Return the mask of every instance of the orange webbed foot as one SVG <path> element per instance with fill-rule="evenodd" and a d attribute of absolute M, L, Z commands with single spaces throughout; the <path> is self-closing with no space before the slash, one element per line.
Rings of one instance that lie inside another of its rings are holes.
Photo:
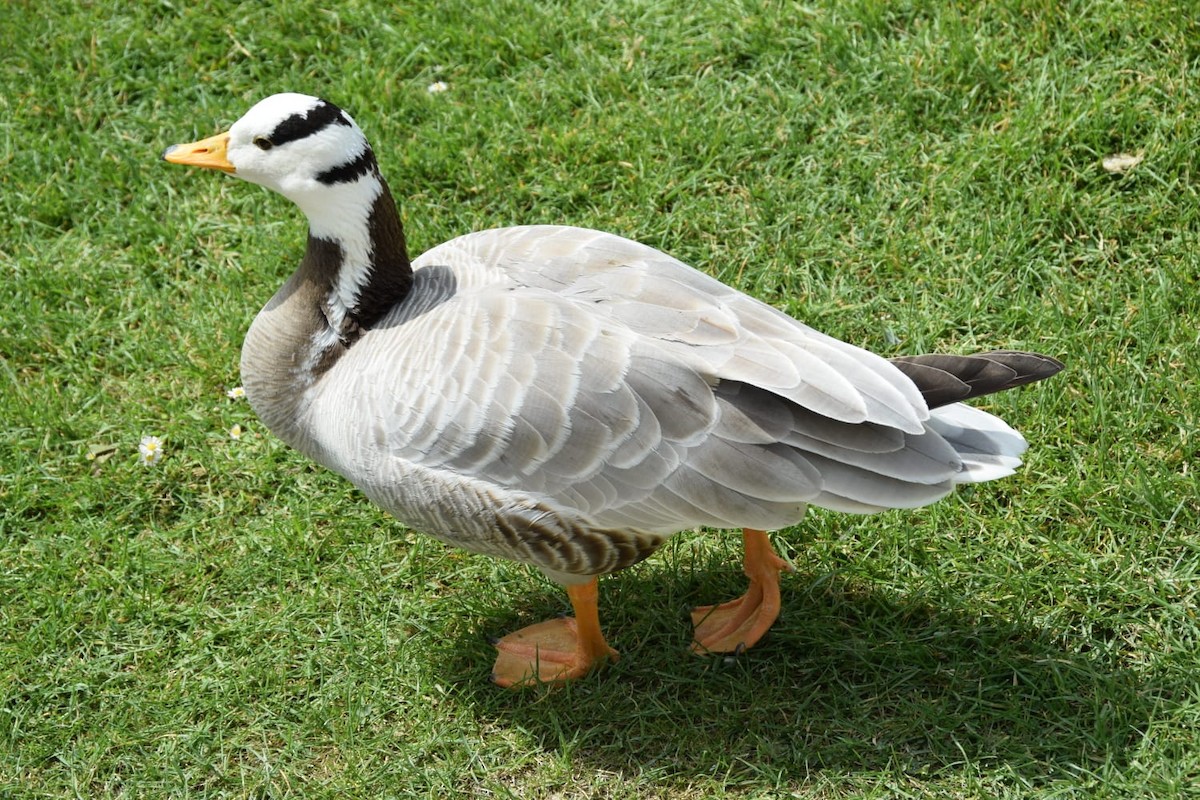
<path fill-rule="evenodd" d="M 594 669 L 618 658 L 617 651 L 608 646 L 599 627 L 597 603 L 597 582 L 593 578 L 589 583 L 567 587 L 576 616 L 555 619 L 528 626 L 505 636 L 496 643 L 498 654 L 492 673 L 493 682 L 507 688 L 518 688 L 543 684 L 559 684 L 583 677 Z"/>
<path fill-rule="evenodd" d="M 492 673 L 492 680 L 500 686 L 514 688 L 539 684 L 557 684 L 580 678 L 605 663 L 618 657 L 616 651 L 606 646 L 603 652 L 593 653 L 579 643 L 577 622 L 574 618 L 567 617 L 534 624 L 507 635 L 496 643 L 498 654 Z"/>
<path fill-rule="evenodd" d="M 714 653 L 738 653 L 755 645 L 770 628 L 779 615 L 781 605 L 779 583 L 779 573 L 784 570 L 791 571 L 792 567 L 775 553 L 765 532 L 747 529 L 743 533 L 745 545 L 745 572 L 750 579 L 749 589 L 742 597 L 723 604 L 698 607 L 692 610 L 694 638 L 690 651 L 699 655 Z"/>

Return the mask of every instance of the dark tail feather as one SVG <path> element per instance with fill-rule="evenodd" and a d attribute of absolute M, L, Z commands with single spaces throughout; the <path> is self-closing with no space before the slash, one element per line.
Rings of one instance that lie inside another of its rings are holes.
<path fill-rule="evenodd" d="M 1064 365 L 1054 358 L 1034 353 L 1015 351 L 995 351 L 967 356 L 933 354 L 897 357 L 890 360 L 916 384 L 931 409 L 957 402 L 1001 391 L 1048 378 L 1062 370 Z"/>

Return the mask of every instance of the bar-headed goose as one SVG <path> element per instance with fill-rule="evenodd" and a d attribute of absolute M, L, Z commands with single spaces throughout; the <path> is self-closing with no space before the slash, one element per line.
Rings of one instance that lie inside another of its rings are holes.
<path fill-rule="evenodd" d="M 474 232 L 433 248 L 410 264 L 398 212 L 365 136 L 349 115 L 328 101 L 297 94 L 278 94 L 256 104 L 225 133 L 165 151 L 167 162 L 218 169 L 277 191 L 297 204 L 309 219 L 308 249 L 299 267 L 256 317 L 246 337 L 240 364 L 246 396 L 266 426 L 288 444 L 345 477 L 403 523 L 466 550 L 530 563 L 567 588 L 576 616 L 526 627 L 499 640 L 494 679 L 507 686 L 572 679 L 617 656 L 602 636 L 597 609 L 597 578 L 645 559 L 674 532 L 699 526 L 743 529 L 748 592 L 735 601 L 694 610 L 695 652 L 729 652 L 754 645 L 779 613 L 779 573 L 787 564 L 774 553 L 764 532 L 796 524 L 809 504 L 854 513 L 923 506 L 949 494 L 957 484 L 990 480 L 1012 473 L 1027 442 L 1003 421 L 958 401 L 1049 377 L 1063 365 L 1038 354 L 1002 351 L 975 356 L 918 356 L 890 361 L 829 337 L 653 248 L 607 233 L 570 227 L 515 227 Z"/>

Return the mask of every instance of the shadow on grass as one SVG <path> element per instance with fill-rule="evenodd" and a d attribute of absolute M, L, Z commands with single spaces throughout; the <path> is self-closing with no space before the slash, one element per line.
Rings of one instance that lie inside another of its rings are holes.
<path fill-rule="evenodd" d="M 546 751 L 565 754 L 593 768 L 625 773 L 783 781 L 800 779 L 821 770 L 844 772 L 892 770 L 929 774 L 959 769 L 998 771 L 1034 782 L 1076 773 L 1102 762 L 1124 763 L 1124 751 L 1173 692 L 1123 667 L 1099 643 L 1066 645 L 1059 632 L 963 615 L 871 589 L 868 584 L 802 573 L 785 577 L 783 616 L 760 646 L 737 659 L 699 658 L 685 653 L 690 634 L 685 607 L 740 592 L 736 570 L 717 566 L 690 574 L 634 569 L 602 583 L 602 618 L 623 660 L 609 669 L 562 689 L 510 693 L 491 687 L 480 691 L 482 662 L 491 665 L 486 647 L 464 637 L 444 668 L 462 677 L 462 712 L 525 731 Z M 487 629 L 500 633 L 562 610 L 566 599 L 548 590 L 527 598 L 528 613 L 480 620 Z"/>

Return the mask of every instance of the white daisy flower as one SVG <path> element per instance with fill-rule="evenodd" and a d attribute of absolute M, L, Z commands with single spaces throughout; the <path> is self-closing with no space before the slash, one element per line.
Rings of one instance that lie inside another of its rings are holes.
<path fill-rule="evenodd" d="M 226 392 L 228 398 L 235 400 L 245 399 L 246 395 L 244 388 L 240 386 L 237 386 L 230 389 Z"/>
<path fill-rule="evenodd" d="M 447 91 L 450 87 L 445 81 L 436 81 L 427 86 L 427 93 L 434 94 L 441 93 Z"/>
<path fill-rule="evenodd" d="M 143 436 L 139 444 L 139 464 L 147 466 L 154 465 L 161 461 L 164 455 L 163 444 L 161 439 L 156 436 L 149 435 Z"/>
<path fill-rule="evenodd" d="M 231 439 L 237 440 L 241 438 L 243 434 L 243 427 L 239 424 L 234 424 L 229 430 L 229 435 Z"/>

